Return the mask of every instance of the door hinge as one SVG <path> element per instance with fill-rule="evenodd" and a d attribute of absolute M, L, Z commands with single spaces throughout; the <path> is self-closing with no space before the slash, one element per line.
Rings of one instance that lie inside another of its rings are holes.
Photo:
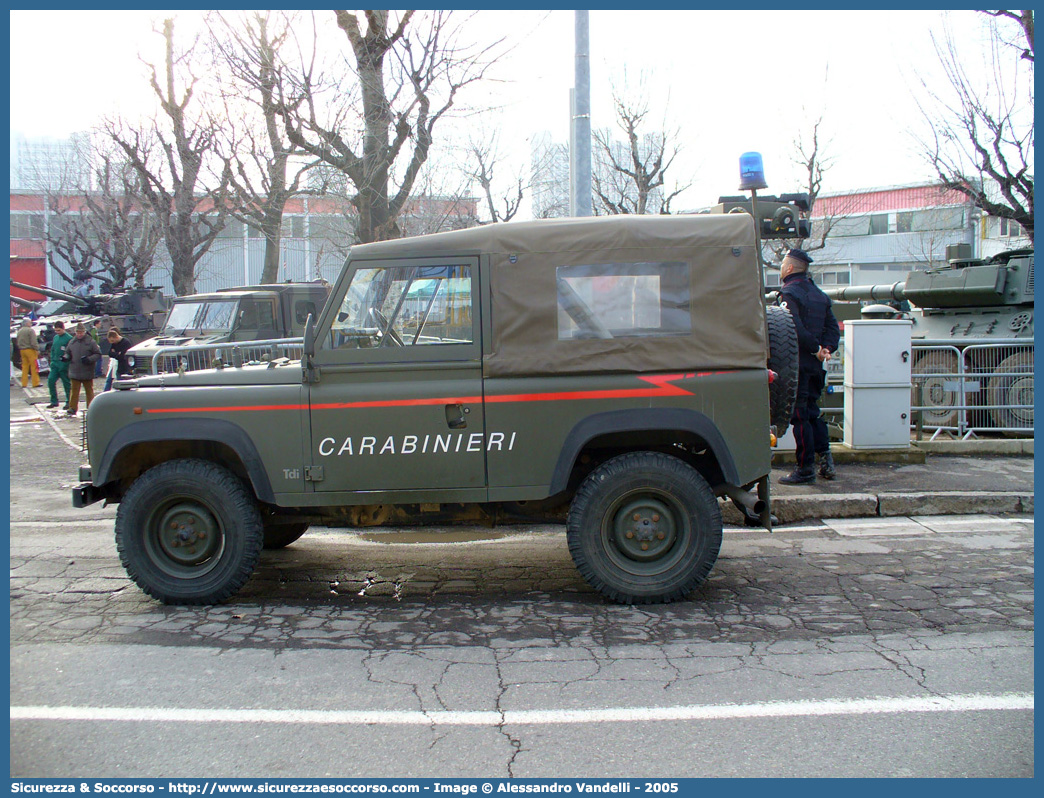
<path fill-rule="evenodd" d="M 305 481 L 320 482 L 324 479 L 323 466 L 310 466 L 304 468 Z"/>

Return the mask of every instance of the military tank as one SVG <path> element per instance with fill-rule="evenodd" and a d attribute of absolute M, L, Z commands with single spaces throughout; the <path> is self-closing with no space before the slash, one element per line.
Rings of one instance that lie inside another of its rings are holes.
<path fill-rule="evenodd" d="M 908 273 L 907 280 L 887 285 L 851 286 L 823 289 L 836 302 L 878 302 L 862 308 L 863 318 L 906 318 L 912 321 L 914 404 L 918 406 L 917 391 L 919 387 L 923 422 L 926 427 L 969 429 L 995 429 L 1011 435 L 1033 433 L 1034 281 L 1034 250 L 1007 251 L 987 259 L 971 259 L 968 244 L 947 247 L 948 267 Z M 958 386 L 963 374 L 964 400 Z"/>
<path fill-rule="evenodd" d="M 50 343 L 54 336 L 53 323 L 60 320 L 69 328 L 80 322 L 87 324 L 98 318 L 103 319 L 102 330 L 103 335 L 111 325 L 118 327 L 123 335 L 134 344 L 156 335 L 162 328 L 171 304 L 161 290 L 155 287 L 126 289 L 103 294 L 82 296 L 55 289 L 17 282 L 11 279 L 11 286 L 48 296 L 50 300 L 41 304 L 11 295 L 11 301 L 32 312 L 35 317 L 34 324 L 41 350 L 39 365 L 42 372 L 48 370 L 47 356 Z M 12 319 L 11 342 L 11 362 L 17 368 L 21 368 L 21 357 L 15 342 L 18 322 Z M 100 343 L 103 354 L 108 352 L 108 342 L 103 339 Z"/>

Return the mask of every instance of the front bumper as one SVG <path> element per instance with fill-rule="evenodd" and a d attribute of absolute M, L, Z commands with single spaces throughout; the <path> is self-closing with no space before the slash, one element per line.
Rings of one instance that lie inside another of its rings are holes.
<path fill-rule="evenodd" d="M 74 508 L 83 508 L 102 500 L 105 498 L 99 490 L 91 482 L 82 482 L 72 487 L 72 503 Z"/>
<path fill-rule="evenodd" d="M 91 480 L 91 469 L 89 465 L 80 466 L 79 473 L 80 482 L 72 488 L 72 503 L 74 508 L 83 508 L 102 500 L 105 498 L 101 491 L 95 486 Z"/>

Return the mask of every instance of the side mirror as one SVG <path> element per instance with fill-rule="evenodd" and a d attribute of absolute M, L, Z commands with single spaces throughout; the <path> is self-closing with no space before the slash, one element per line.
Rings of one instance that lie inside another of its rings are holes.
<path fill-rule="evenodd" d="M 315 335 L 313 314 L 309 313 L 306 319 L 303 336 L 303 354 L 307 357 L 312 357 L 315 353 Z"/>

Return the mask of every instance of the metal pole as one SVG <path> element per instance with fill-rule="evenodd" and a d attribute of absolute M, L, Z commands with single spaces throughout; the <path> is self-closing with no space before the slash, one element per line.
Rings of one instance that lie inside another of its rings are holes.
<path fill-rule="evenodd" d="M 766 283 L 765 278 L 765 265 L 763 257 L 761 235 L 760 231 L 761 223 L 757 205 L 757 188 L 750 188 L 752 197 L 751 208 L 754 219 L 755 242 L 757 261 L 761 272 L 762 280 L 762 294 L 764 297 Z"/>
<path fill-rule="evenodd" d="M 305 280 L 308 281 L 315 279 L 311 259 L 310 219 L 310 212 L 308 196 L 303 197 L 304 223 L 304 249 L 305 271 Z"/>
<path fill-rule="evenodd" d="M 589 28 L 589 12 L 578 10 L 575 14 L 575 103 L 573 111 L 574 145 L 573 154 L 575 181 L 573 188 L 574 192 L 574 204 L 576 216 L 592 216 L 591 177 L 591 138 Z"/>

